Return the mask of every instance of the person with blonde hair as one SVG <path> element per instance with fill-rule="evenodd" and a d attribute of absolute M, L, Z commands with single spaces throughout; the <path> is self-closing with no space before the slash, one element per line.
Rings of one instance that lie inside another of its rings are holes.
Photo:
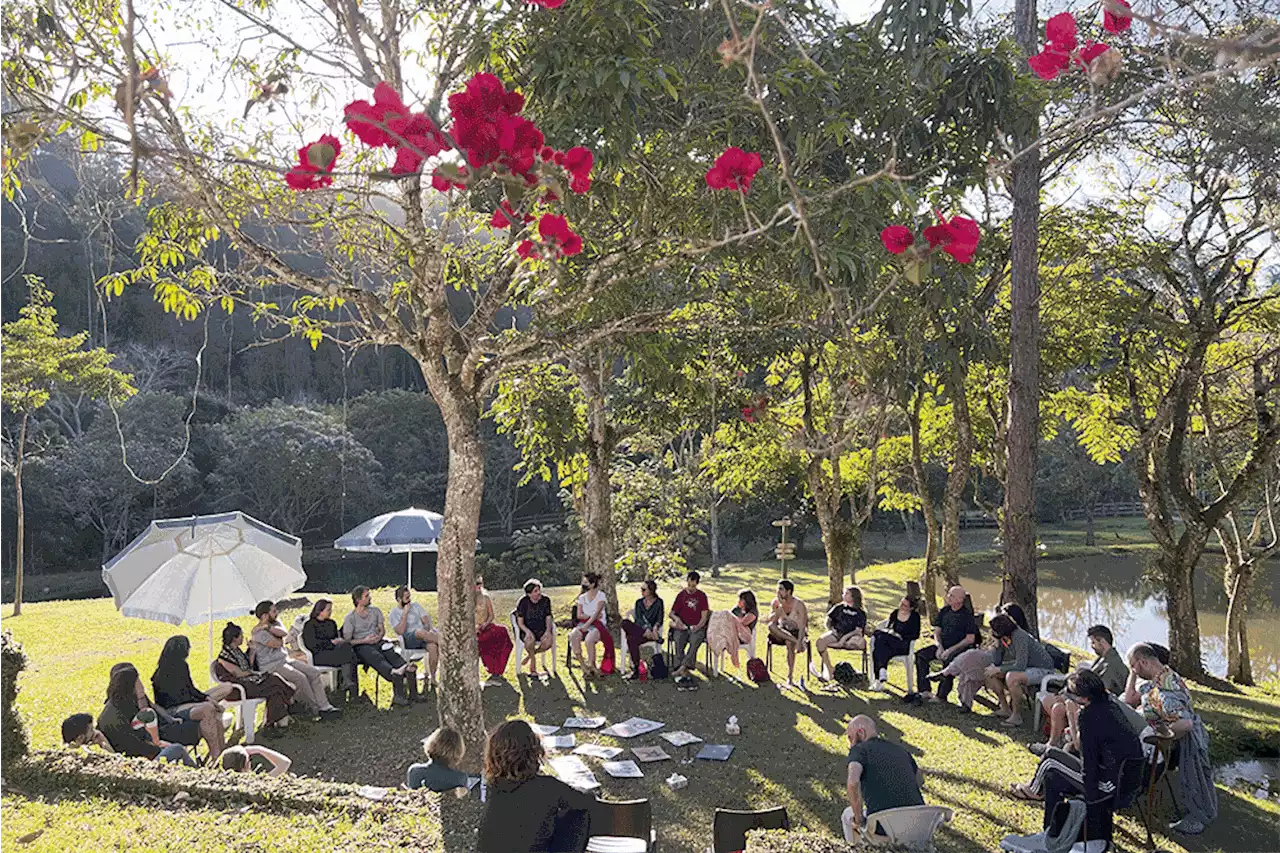
<path fill-rule="evenodd" d="M 481 853 L 521 853 L 537 851 L 584 851 L 590 835 L 591 815 L 595 808 L 595 798 L 573 788 L 553 776 L 540 774 L 544 753 L 540 738 L 525 720 L 505 721 L 492 732 L 486 745 L 485 771 L 488 787 L 488 798 L 479 825 L 477 850 Z"/>
<path fill-rule="evenodd" d="M 281 776 L 288 772 L 292 763 L 290 759 L 282 753 L 257 744 L 247 744 L 230 747 L 223 752 L 220 763 L 221 768 L 232 772 L 251 773 L 255 771 L 252 758 L 261 758 L 271 766 L 265 774 L 269 776 Z"/>
<path fill-rule="evenodd" d="M 412 764 L 407 771 L 406 786 L 411 789 L 423 788 L 438 793 L 456 790 L 459 797 L 465 797 L 468 791 L 468 779 L 466 773 L 457 769 L 465 755 L 465 744 L 460 734 L 451 727 L 439 727 L 423 740 L 424 750 L 428 758 L 428 762 Z"/>

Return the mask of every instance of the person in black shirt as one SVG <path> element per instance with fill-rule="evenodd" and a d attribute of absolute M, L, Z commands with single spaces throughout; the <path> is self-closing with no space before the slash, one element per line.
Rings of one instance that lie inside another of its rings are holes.
<path fill-rule="evenodd" d="M 920 618 L 917 599 L 904 595 L 899 605 L 882 627 L 877 629 L 873 634 L 872 654 L 875 677 L 871 686 L 871 690 L 882 691 L 887 680 L 887 663 L 894 657 L 906 655 L 911 643 L 920 636 Z"/>
<path fill-rule="evenodd" d="M 189 667 L 190 640 L 184 635 L 176 635 L 167 640 L 160 654 L 152 680 L 156 704 L 178 718 L 197 722 L 201 736 L 208 746 L 210 763 L 216 761 L 225 748 L 225 734 L 222 711 L 216 701 L 230 694 L 230 687 L 218 685 L 216 695 L 205 694 L 194 686 Z"/>
<path fill-rule="evenodd" d="M 526 721 L 517 719 L 504 722 L 490 735 L 485 751 L 485 775 L 488 786 L 488 798 L 479 824 L 477 850 L 481 853 L 533 853 L 537 851 L 561 851 L 572 853 L 585 850 L 589 838 L 592 815 L 596 808 L 595 797 L 578 791 L 554 777 L 539 774 L 544 752 L 539 738 Z"/>
<path fill-rule="evenodd" d="M 520 599 L 514 612 L 516 619 L 518 637 L 525 650 L 530 675 L 538 677 L 537 658 L 538 652 L 549 650 L 554 642 L 552 607 L 551 600 L 543 594 L 541 582 L 536 579 L 530 579 L 524 586 L 525 596 Z"/>
<path fill-rule="evenodd" d="M 142 757 L 152 760 L 161 759 L 196 766 L 183 744 L 171 743 L 160 738 L 157 712 L 152 708 L 141 705 L 138 697 L 142 690 L 138 671 L 132 664 L 122 663 L 112 667 L 107 692 L 106 702 L 97 722 L 97 726 L 113 751 L 127 756 Z"/>
<path fill-rule="evenodd" d="M 627 639 L 627 650 L 631 660 L 631 672 L 628 677 L 633 680 L 638 678 L 642 645 L 648 642 L 662 643 L 663 637 L 663 625 L 665 617 L 665 608 L 663 600 L 657 595 L 657 584 L 653 579 L 647 579 L 640 584 L 641 597 L 636 600 L 632 619 L 621 619 L 621 627 Z"/>
<path fill-rule="evenodd" d="M 340 691 L 346 692 L 351 700 L 355 700 L 359 695 L 357 660 L 353 647 L 341 634 L 339 627 L 332 617 L 332 601 L 321 597 L 314 605 L 309 618 L 303 625 L 301 644 L 312 654 L 312 666 L 338 667 L 341 675 Z"/>
<path fill-rule="evenodd" d="M 816 640 L 816 647 L 822 661 L 822 671 L 816 671 L 811 663 L 810 670 L 821 681 L 827 681 L 833 676 L 829 650 L 833 648 L 843 650 L 862 650 L 866 648 L 866 618 L 861 590 L 855 586 L 847 586 L 844 591 L 842 601 L 833 606 L 827 613 L 826 622 L 827 630 Z"/>
<path fill-rule="evenodd" d="M 944 598 L 945 605 L 932 620 L 935 645 L 916 650 L 915 657 L 917 683 L 925 697 L 933 696 L 923 687 L 928 683 L 930 664 L 935 660 L 940 661 L 944 667 L 962 652 L 976 645 L 978 631 L 976 621 L 966 602 L 967 593 L 963 587 L 958 585 L 950 588 Z M 937 698 L 945 703 L 955 682 L 952 676 L 939 676 Z"/>

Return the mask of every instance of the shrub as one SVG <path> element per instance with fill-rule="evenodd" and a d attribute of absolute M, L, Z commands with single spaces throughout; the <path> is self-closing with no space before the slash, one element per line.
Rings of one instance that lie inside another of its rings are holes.
<path fill-rule="evenodd" d="M 29 736 L 25 722 L 16 708 L 16 698 L 19 690 L 18 677 L 27 666 L 28 658 L 19 642 L 15 640 L 7 629 L 0 636 L 0 702 L 2 706 L 0 721 L 0 765 L 7 769 L 13 761 L 26 756 L 29 751 Z"/>

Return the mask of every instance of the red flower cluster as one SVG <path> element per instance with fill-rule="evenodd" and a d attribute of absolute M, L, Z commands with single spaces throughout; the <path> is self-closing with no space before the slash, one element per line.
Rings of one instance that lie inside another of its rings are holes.
<path fill-rule="evenodd" d="M 517 215 L 510 202 L 504 199 L 501 203 L 499 209 L 494 211 L 491 217 L 490 226 L 499 229 L 503 229 L 507 228 L 517 219 Z M 524 214 L 520 219 L 525 223 L 533 221 L 534 217 L 530 214 Z"/>
<path fill-rule="evenodd" d="M 937 212 L 939 224 L 925 228 L 923 234 L 931 250 L 939 248 L 953 257 L 957 262 L 966 264 L 971 263 L 981 236 L 979 226 L 974 220 L 961 216 L 955 216 L 948 220 Z M 908 227 L 901 225 L 891 225 L 881 231 L 881 240 L 886 250 L 895 255 L 905 253 L 915 242 L 914 234 Z"/>
<path fill-rule="evenodd" d="M 531 4 L 548 9 L 556 9 L 562 6 L 565 0 L 528 0 Z"/>
<path fill-rule="evenodd" d="M 707 171 L 705 178 L 709 188 L 716 189 L 736 190 L 745 194 L 749 191 L 755 175 L 762 166 L 762 160 L 759 154 L 754 152 L 749 153 L 738 147 L 730 147 L 717 158 L 712 168 Z"/>
<path fill-rule="evenodd" d="M 480 73 L 469 80 L 463 91 L 450 95 L 448 99 L 453 121 L 451 132 L 456 143 L 465 154 L 471 167 L 478 169 L 498 162 L 514 174 L 528 178 L 535 161 L 536 154 L 543 146 L 544 136 L 530 120 L 518 115 L 524 104 L 524 96 L 517 92 L 509 92 L 498 78 L 492 74 Z"/>
<path fill-rule="evenodd" d="M 441 152 L 449 147 L 445 138 L 433 121 L 423 113 L 415 114 L 410 111 L 396 91 L 387 83 L 381 82 L 374 88 L 374 102 L 354 101 L 345 108 L 346 125 L 359 140 L 372 147 L 385 147 L 396 149 L 396 159 L 391 169 L 392 174 L 404 175 L 417 173 L 425 159 Z"/>
<path fill-rule="evenodd" d="M 583 247 L 582 238 L 570 229 L 565 217 L 547 213 L 539 219 L 538 229 L 541 240 L 541 245 L 530 240 L 523 240 L 517 248 L 517 253 L 524 258 L 533 258 L 541 256 L 548 250 L 552 256 L 569 256 L 579 254 Z"/>
<path fill-rule="evenodd" d="M 765 414 L 770 403 L 768 397 L 761 397 L 741 409 L 743 420 L 748 423 L 755 423 L 757 416 Z"/>
<path fill-rule="evenodd" d="M 1104 0 L 1104 7 L 1103 26 L 1106 31 L 1115 34 L 1121 33 L 1129 29 L 1132 23 L 1132 16 L 1120 12 L 1112 11 L 1108 3 L 1113 3 L 1127 10 L 1131 8 L 1128 0 Z"/>
<path fill-rule="evenodd" d="M 1096 59 L 1111 48 L 1105 43 L 1088 42 L 1078 50 L 1077 26 L 1074 16 L 1067 11 L 1050 18 L 1046 24 L 1046 43 L 1040 53 L 1028 58 L 1028 64 L 1037 75 L 1046 80 L 1052 80 L 1069 67 L 1073 57 L 1080 66 L 1087 70 Z"/>
<path fill-rule="evenodd" d="M 433 188 L 442 193 L 447 192 L 453 189 L 466 189 L 467 185 L 464 181 L 468 178 L 469 172 L 465 166 L 457 167 L 457 174 L 456 179 L 437 171 L 433 173 L 431 180 Z"/>
<path fill-rule="evenodd" d="M 335 136 L 325 134 L 318 141 L 305 145 L 298 150 L 299 163 L 287 172 L 285 178 L 287 185 L 292 189 L 299 191 L 327 187 L 333 183 L 332 170 L 341 151 L 341 144 Z"/>

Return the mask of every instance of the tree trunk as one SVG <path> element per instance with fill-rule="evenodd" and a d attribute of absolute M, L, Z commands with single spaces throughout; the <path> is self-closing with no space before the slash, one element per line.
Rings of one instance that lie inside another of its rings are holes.
<path fill-rule="evenodd" d="M 603 391 L 602 374 L 609 366 L 606 358 L 603 367 L 591 356 L 582 359 L 572 359 L 572 365 L 586 400 L 587 418 L 587 433 L 586 444 L 587 470 L 582 505 L 582 517 L 584 556 L 584 571 L 593 571 L 600 575 L 602 589 L 606 594 L 608 622 L 618 626 L 620 618 L 611 509 L 611 468 L 615 442 L 608 421 L 607 402 Z"/>
<path fill-rule="evenodd" d="M 1196 678 L 1204 675 L 1201 653 L 1201 639 L 1193 583 L 1194 570 L 1207 540 L 1207 533 L 1197 533 L 1188 529 L 1180 539 L 1175 551 L 1162 553 L 1158 558 L 1158 572 L 1166 587 L 1166 608 L 1169 627 L 1169 643 L 1172 668 L 1184 677 Z"/>
<path fill-rule="evenodd" d="M 709 541 L 711 565 L 713 576 L 717 576 L 722 563 L 719 522 L 719 497 L 713 486 L 711 493 L 711 499 L 709 503 Z"/>
<path fill-rule="evenodd" d="M 1086 546 L 1091 547 L 1096 547 L 1096 535 L 1094 514 L 1092 504 L 1086 508 Z"/>
<path fill-rule="evenodd" d="M 17 449 L 15 457 L 15 485 L 17 520 L 16 541 L 16 565 L 13 616 L 21 616 L 24 591 L 24 565 L 25 513 L 22 478 L 24 461 L 25 443 L 29 414 L 24 412 L 21 419 Z"/>
<path fill-rule="evenodd" d="M 1037 142 L 1039 134 L 1039 112 L 1020 116 L 1013 128 L 1013 147 L 1019 155 L 1012 165 L 1011 183 L 1012 211 L 1010 256 L 1011 284 L 1009 404 L 1006 440 L 1006 475 L 1004 505 L 1004 581 L 1003 600 L 1016 602 L 1023 608 L 1033 635 L 1038 633 L 1034 487 L 1038 433 L 1039 342 L 1038 222 L 1040 209 L 1041 165 Z M 1015 0 L 1014 27 L 1016 41 L 1025 55 L 1036 54 L 1039 28 L 1035 0 Z"/>
<path fill-rule="evenodd" d="M 939 535 L 937 513 L 927 486 L 927 480 L 920 435 L 920 414 L 924 398 L 924 391 L 918 391 L 908 418 L 911 446 L 912 471 L 916 494 L 921 503 L 926 533 L 924 569 L 919 579 L 926 607 L 926 614 L 931 620 L 937 610 L 936 565 Z"/>
<path fill-rule="evenodd" d="M 951 366 L 947 387 L 951 400 L 956 436 L 951 463 L 943 498 L 941 529 L 941 570 L 948 587 L 960 584 L 960 559 L 961 549 L 959 515 L 963 494 L 969 478 L 974 443 L 970 410 L 965 392 L 967 369 L 958 361 Z"/>
<path fill-rule="evenodd" d="M 1225 677 L 1236 684 L 1254 685 L 1247 639 L 1247 620 L 1248 598 L 1252 586 L 1254 567 L 1252 560 L 1233 566 L 1232 554 L 1228 551 L 1228 563 L 1224 577 L 1228 599 L 1225 633 L 1227 667 Z"/>
<path fill-rule="evenodd" d="M 475 554 L 484 488 L 484 448 L 479 429 L 479 408 L 441 364 L 424 362 L 421 368 L 429 390 L 439 408 L 446 428 L 449 456 L 444 515 L 437 556 L 437 584 L 441 656 L 439 670 L 438 713 L 440 722 L 460 732 L 466 745 L 465 765 L 470 772 L 479 770 L 487 737 L 478 672 L 478 650 L 475 622 Z"/>
<path fill-rule="evenodd" d="M 826 556 L 829 588 L 829 603 L 833 604 L 841 600 L 846 572 L 851 573 L 851 552 L 853 523 L 841 516 L 840 510 L 841 498 L 823 467 L 824 457 L 811 452 L 806 472 L 810 492 L 814 499 L 815 514 L 819 524 Z"/>

